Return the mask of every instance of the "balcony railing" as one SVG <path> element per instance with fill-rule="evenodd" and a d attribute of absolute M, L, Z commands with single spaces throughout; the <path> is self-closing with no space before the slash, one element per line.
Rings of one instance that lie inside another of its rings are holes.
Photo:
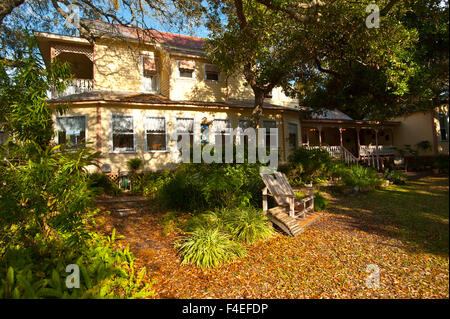
<path fill-rule="evenodd" d="M 68 95 L 81 93 L 85 92 L 92 91 L 94 86 L 93 79 L 72 79 L 71 82 L 62 93 L 59 93 L 55 90 L 52 91 L 52 98 L 55 98 Z"/>

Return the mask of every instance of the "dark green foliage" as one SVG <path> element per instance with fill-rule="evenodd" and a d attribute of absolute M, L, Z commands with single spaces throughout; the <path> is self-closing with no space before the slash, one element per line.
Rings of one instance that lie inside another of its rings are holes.
<path fill-rule="evenodd" d="M 400 171 L 398 170 L 386 170 L 384 174 L 384 178 L 397 184 L 404 182 L 405 182 L 407 176 Z"/>
<path fill-rule="evenodd" d="M 169 182 L 172 177 L 173 179 L 173 172 L 166 170 L 168 171 L 154 172 L 146 172 L 141 174 L 137 174 L 133 176 L 133 183 L 132 192 L 137 194 L 141 194 L 148 197 L 153 199 L 156 198 L 158 191 L 162 188 L 165 183 Z"/>
<path fill-rule="evenodd" d="M 91 233 L 91 238 L 75 250 L 63 250 L 59 247 L 53 245 L 39 247 L 47 253 L 43 255 L 37 254 L 34 248 L 17 246 L 9 248 L 3 257 L 0 266 L 0 298 L 103 298 L 143 298 L 151 296 L 153 293 L 150 288 L 151 283 L 145 283 L 145 268 L 137 272 L 134 263 L 134 257 L 128 248 L 121 250 L 113 248 L 115 231 L 110 238 Z M 66 277 L 70 274 L 65 271 L 68 264 L 75 264 L 79 266 L 80 272 L 80 288 L 66 288 Z"/>
<path fill-rule="evenodd" d="M 315 211 L 322 211 L 329 205 L 329 201 L 325 199 L 321 193 L 317 192 L 315 193 L 314 194 L 314 207 Z"/>
<path fill-rule="evenodd" d="M 449 156 L 444 154 L 439 154 L 435 159 L 433 163 L 433 167 L 443 170 L 443 171 L 448 173 L 449 167 Z"/>
<path fill-rule="evenodd" d="M 322 149 L 309 149 L 302 147 L 298 147 L 292 151 L 288 158 L 289 164 L 288 168 L 285 170 L 289 179 L 293 184 L 298 185 L 304 183 L 308 183 L 312 181 L 317 181 L 326 180 L 329 176 L 332 163 L 332 159 L 329 153 Z"/>
<path fill-rule="evenodd" d="M 263 184 L 259 175 L 259 166 L 255 164 L 182 164 L 176 171 L 173 178 L 163 185 L 158 193 L 158 197 L 165 206 L 170 209 L 189 211 L 207 209 L 211 209 L 217 207 L 230 207 L 244 205 L 252 205 L 257 206 L 261 205 L 261 191 Z"/>
<path fill-rule="evenodd" d="M 141 168 L 143 163 L 142 159 L 138 158 L 133 158 L 127 161 L 127 166 L 130 172 L 135 172 Z"/>
<path fill-rule="evenodd" d="M 359 188 L 360 189 L 373 189 L 374 187 L 382 185 L 383 181 L 382 179 L 378 178 L 377 174 L 375 170 L 371 168 L 358 165 L 351 165 L 349 169 L 343 172 L 342 180 L 345 185 Z"/>
<path fill-rule="evenodd" d="M 89 189 L 97 195 L 107 194 L 108 195 L 117 195 L 121 193 L 121 189 L 106 176 L 105 174 L 101 173 L 93 173 L 88 176 L 88 185 Z"/>

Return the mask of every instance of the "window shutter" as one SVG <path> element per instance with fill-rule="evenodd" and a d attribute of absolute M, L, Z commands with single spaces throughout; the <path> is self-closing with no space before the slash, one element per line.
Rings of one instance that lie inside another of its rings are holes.
<path fill-rule="evenodd" d="M 195 65 L 193 61 L 185 60 L 181 60 L 183 61 L 179 61 L 179 68 L 180 70 L 193 71 Z"/>
<path fill-rule="evenodd" d="M 144 76 L 152 76 L 156 74 L 157 72 L 157 60 L 155 57 L 151 56 L 143 56 L 143 68 Z"/>

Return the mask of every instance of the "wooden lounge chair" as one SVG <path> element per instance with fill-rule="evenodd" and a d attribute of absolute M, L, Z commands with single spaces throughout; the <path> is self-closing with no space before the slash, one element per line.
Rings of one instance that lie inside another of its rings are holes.
<path fill-rule="evenodd" d="M 276 172 L 273 174 L 260 174 L 261 177 L 266 186 L 263 190 L 263 208 L 264 212 L 268 212 L 268 196 L 272 196 L 278 205 L 289 209 L 289 215 L 291 218 L 302 217 L 306 217 L 306 214 L 314 212 L 314 199 L 313 188 L 311 187 L 309 191 L 309 196 L 301 199 L 297 198 L 285 175 L 280 172 Z"/>

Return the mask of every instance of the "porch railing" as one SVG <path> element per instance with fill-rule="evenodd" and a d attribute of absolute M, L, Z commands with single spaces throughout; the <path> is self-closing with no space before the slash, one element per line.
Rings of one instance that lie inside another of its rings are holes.
<path fill-rule="evenodd" d="M 391 156 L 395 155 L 395 148 L 394 146 L 384 145 L 379 145 L 377 150 L 377 146 L 360 145 L 360 157 L 365 157 L 373 155 L 386 156 Z"/>
<path fill-rule="evenodd" d="M 56 98 L 61 96 L 65 96 L 73 94 L 83 93 L 84 92 L 92 91 L 94 87 L 94 84 L 93 79 L 72 79 L 71 82 L 62 93 L 58 93 L 56 90 L 52 90 L 52 98 Z"/>
<path fill-rule="evenodd" d="M 304 146 L 305 148 L 310 149 L 321 149 L 325 150 L 333 157 L 338 158 L 342 157 L 342 153 L 341 146 Z"/>

